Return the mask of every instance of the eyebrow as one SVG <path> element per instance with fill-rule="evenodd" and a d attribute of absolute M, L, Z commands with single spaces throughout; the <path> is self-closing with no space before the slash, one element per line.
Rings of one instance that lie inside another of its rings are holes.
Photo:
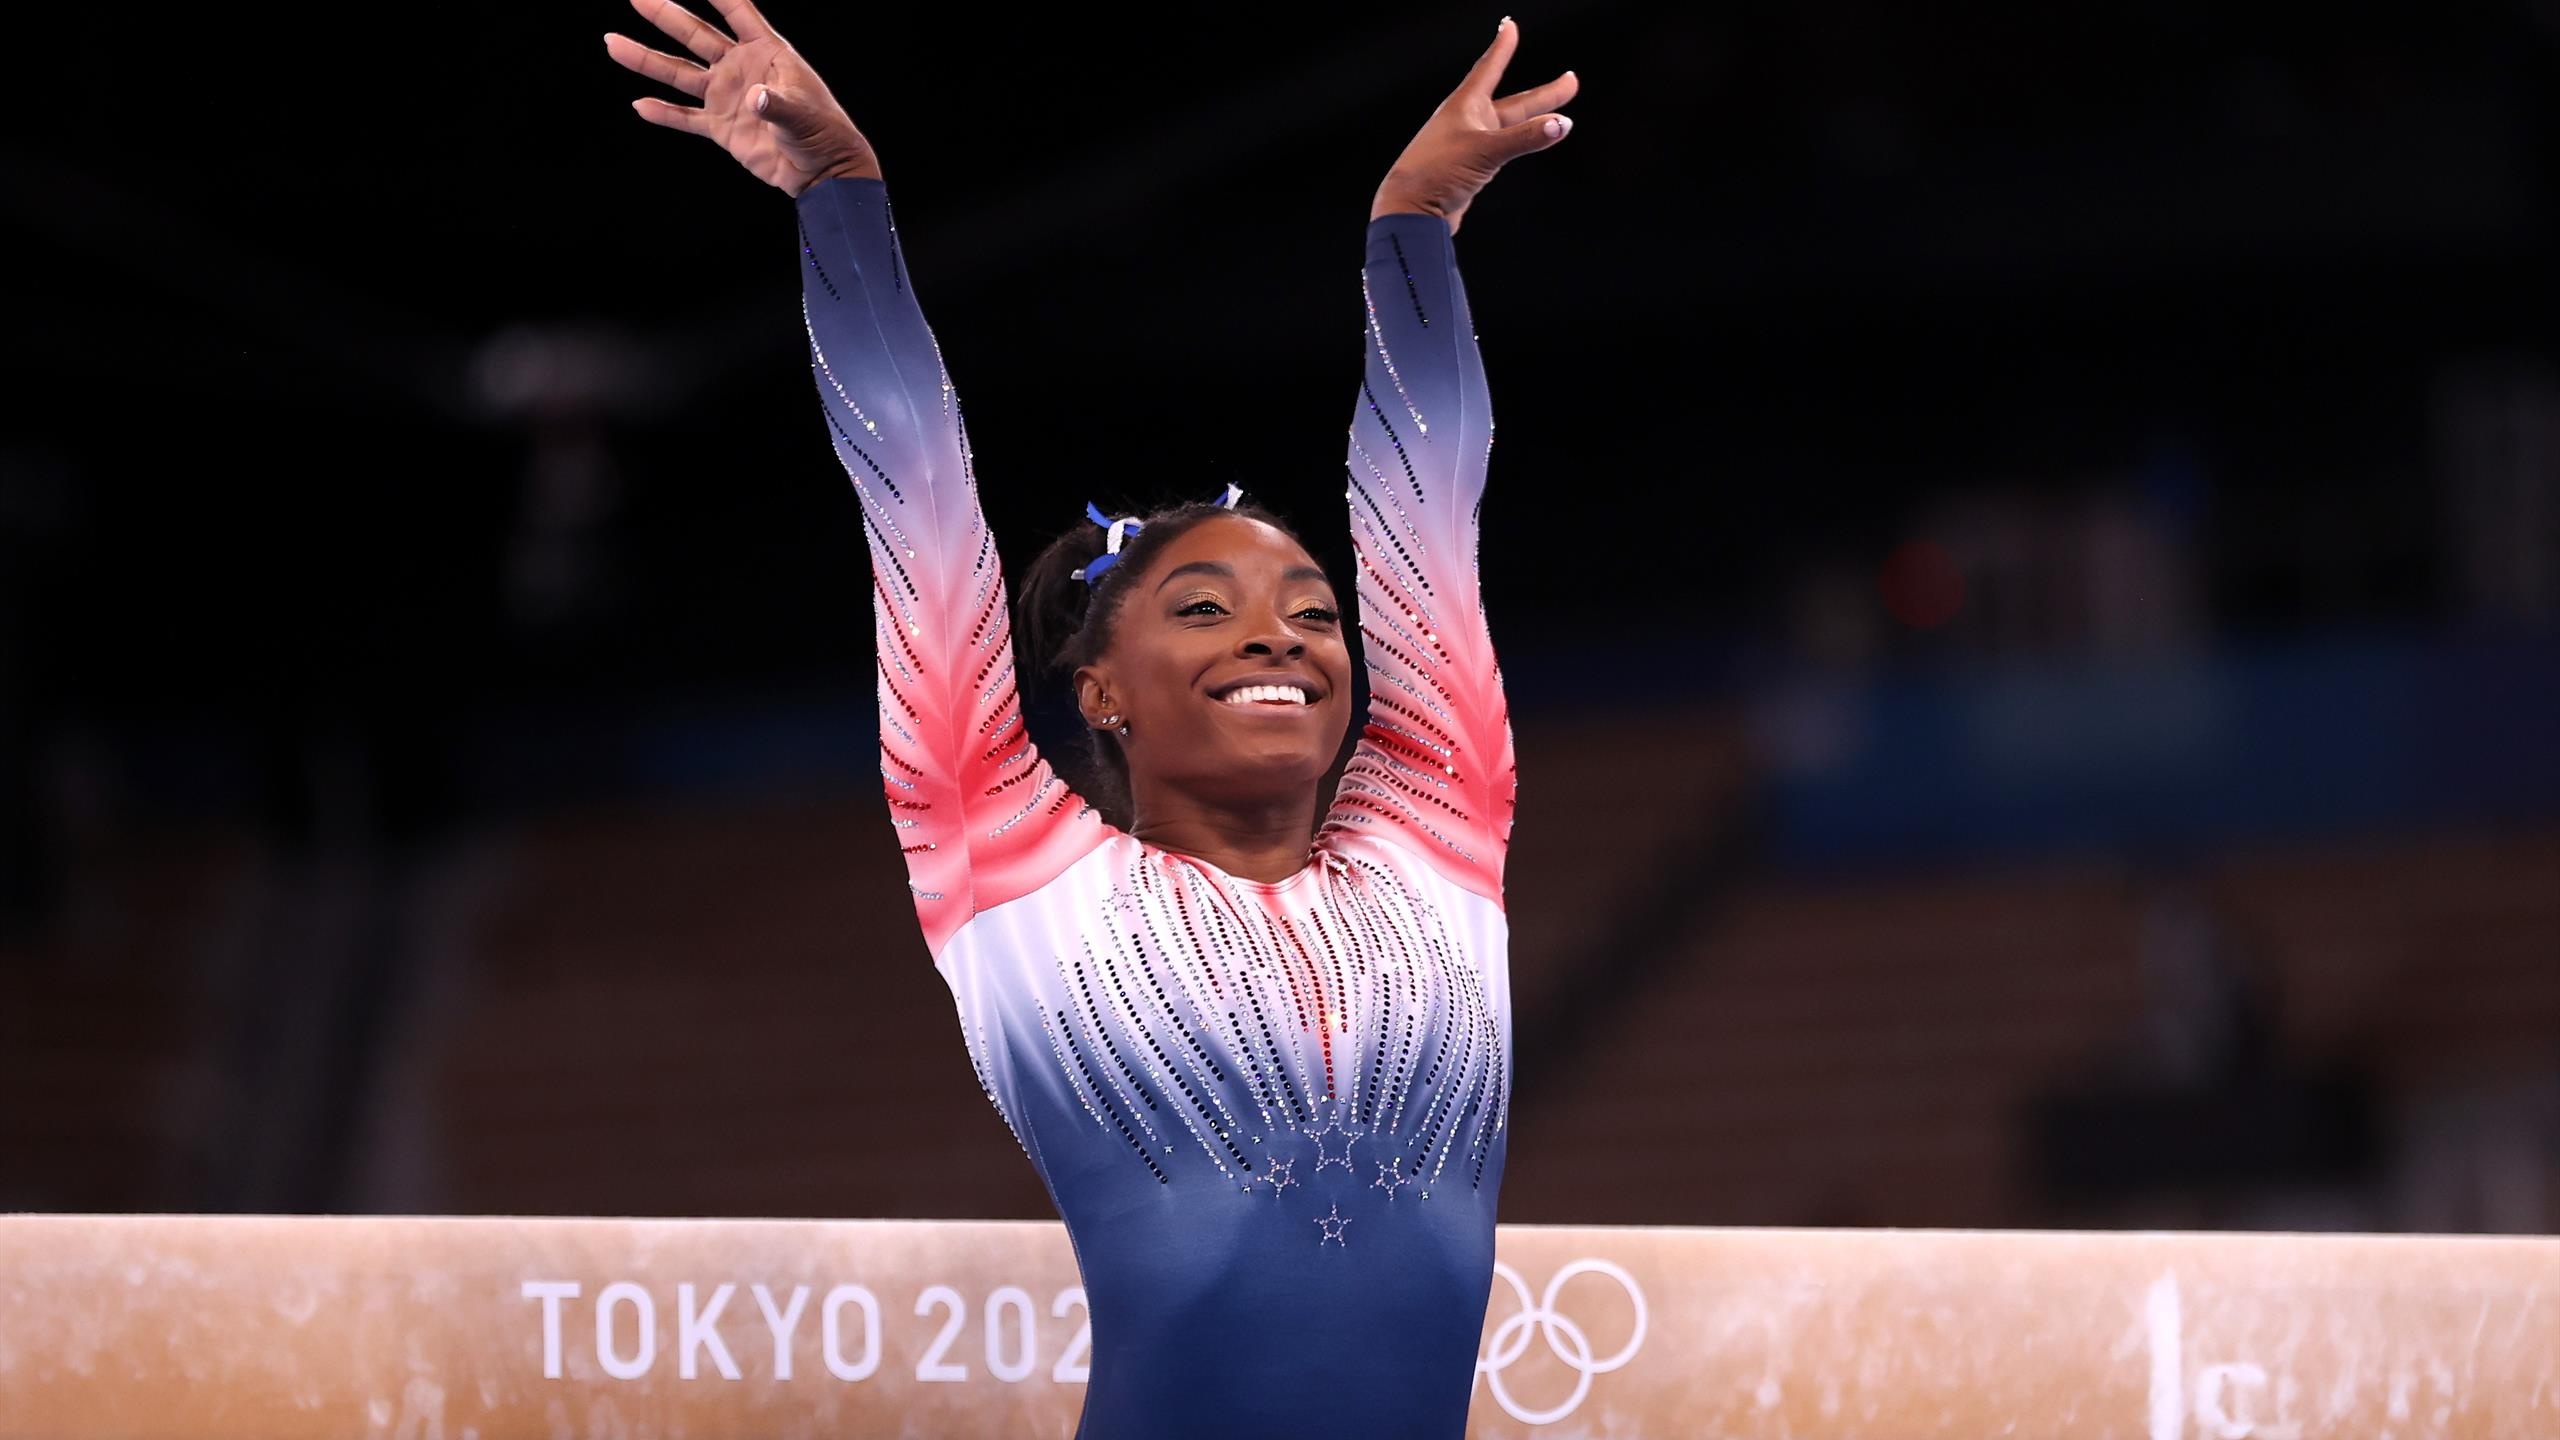
<path fill-rule="evenodd" d="M 1234 570 L 1223 562 L 1210 560 L 1192 562 L 1176 567 L 1163 576 L 1159 583 L 1159 591 L 1177 577 L 1196 572 L 1212 574 L 1231 580 L 1235 578 Z M 1301 565 L 1289 567 L 1280 577 L 1285 581 L 1313 581 L 1330 585 L 1330 581 L 1323 571 L 1313 566 Z"/>

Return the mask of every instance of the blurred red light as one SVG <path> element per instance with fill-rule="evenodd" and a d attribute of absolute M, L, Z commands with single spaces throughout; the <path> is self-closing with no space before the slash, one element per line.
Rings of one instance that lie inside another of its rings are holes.
<path fill-rule="evenodd" d="M 1964 598 L 1964 579 L 1946 548 L 1930 540 L 1917 539 L 1904 542 L 1886 559 L 1879 577 L 1879 590 L 1886 609 L 1895 619 L 1914 628 L 1931 629 L 1946 623 L 1961 610 Z"/>

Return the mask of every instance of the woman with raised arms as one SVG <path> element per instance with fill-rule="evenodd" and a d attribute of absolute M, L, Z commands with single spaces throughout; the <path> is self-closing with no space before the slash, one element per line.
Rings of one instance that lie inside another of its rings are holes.
<path fill-rule="evenodd" d="M 1494 422 L 1453 241 L 1471 201 L 1506 162 L 1562 140 L 1574 75 L 1497 96 L 1519 29 L 1511 20 L 1397 158 L 1373 197 L 1361 274 L 1362 366 L 1346 450 L 1360 640 L 1371 692 L 1359 742 L 1327 809 L 1318 792 L 1350 722 L 1353 653 L 1340 591 L 1284 522 L 1228 489 L 1134 517 L 1088 513 L 1030 563 L 1014 604 L 982 513 L 960 402 L 911 284 L 878 156 L 812 69 L 748 0 L 714 0 L 730 34 L 669 0 L 632 0 L 684 55 L 608 36 L 613 59 L 700 102 L 636 101 L 644 120 L 709 138 L 797 206 L 797 263 L 817 399 L 865 520 L 874 577 L 882 779 L 922 929 L 981 1085 L 1043 1178 L 1071 1237 L 1088 1298 L 1093 1342 L 1081 1437 L 1457 1436 L 1463 1433 L 1491 1280 L 1511 1074 L 1503 869 L 1516 789 L 1509 716 L 1478 592 L 1475 543 Z M 1017 686 L 1066 686 L 1088 728 L 1055 769 L 1027 736 Z"/>

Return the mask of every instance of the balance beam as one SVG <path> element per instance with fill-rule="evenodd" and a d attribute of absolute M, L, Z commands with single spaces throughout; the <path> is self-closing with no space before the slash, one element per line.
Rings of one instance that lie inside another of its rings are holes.
<path fill-rule="evenodd" d="M 69 1440 L 544 1440 L 559 1436 L 1071 1436 L 1081 1402 L 1090 1335 L 1071 1250 L 1056 1222 L 994 1222 L 24 1215 L 0 1217 L 0 1436 Z M 2070 1436 L 2154 1440 L 2527 1440 L 2560 1436 L 2560 1241 L 2544 1239 L 2200 1234 L 1770 1230 L 1503 1225 L 1468 1435 L 1934 1439 Z"/>

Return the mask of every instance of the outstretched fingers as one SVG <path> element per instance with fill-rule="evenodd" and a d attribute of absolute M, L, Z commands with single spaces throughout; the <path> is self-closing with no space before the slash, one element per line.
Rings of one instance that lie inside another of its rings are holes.
<path fill-rule="evenodd" d="M 715 6 L 741 42 L 778 37 L 750 0 L 712 0 Z"/>
<path fill-rule="evenodd" d="M 734 41 L 672 0 L 631 0 L 634 9 L 705 63 L 716 62 L 734 45 Z"/>
<path fill-rule="evenodd" d="M 635 72 L 659 81 L 696 98 L 704 97 L 709 83 L 708 73 L 703 67 L 648 48 L 618 34 L 609 34 L 605 37 L 608 54 L 618 63 Z"/>
<path fill-rule="evenodd" d="M 1458 88 L 1458 94 L 1490 102 L 1504 71 L 1517 47 L 1518 25 L 1507 15 L 1499 23 L 1494 41 L 1480 57 Z"/>
<path fill-rule="evenodd" d="M 643 119 L 652 123 L 708 138 L 716 138 L 706 112 L 698 107 L 679 106 L 656 98 L 642 98 L 633 102 L 633 108 Z"/>
<path fill-rule="evenodd" d="M 1578 77 L 1569 70 L 1556 79 L 1494 101 L 1496 124 L 1507 127 L 1556 109 L 1571 100 L 1578 92 Z"/>

